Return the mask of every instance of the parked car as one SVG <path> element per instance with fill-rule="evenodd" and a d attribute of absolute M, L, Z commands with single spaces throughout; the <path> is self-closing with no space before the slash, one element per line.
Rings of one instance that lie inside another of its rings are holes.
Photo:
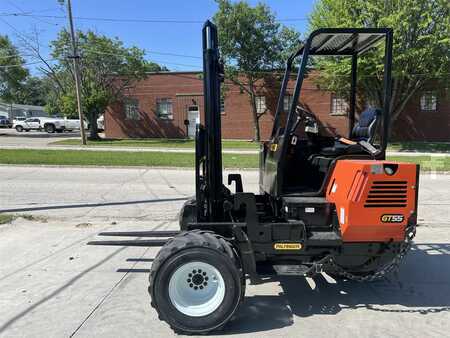
<path fill-rule="evenodd" d="M 104 115 L 102 115 L 97 119 L 97 123 L 98 131 L 100 132 L 104 132 L 105 126 L 104 119 Z"/>
<path fill-rule="evenodd" d="M 98 132 L 104 132 L 104 115 L 101 115 L 97 120 L 97 128 Z M 86 129 L 90 130 L 90 123 L 86 122 L 85 123 Z"/>
<path fill-rule="evenodd" d="M 61 133 L 67 129 L 69 129 L 65 127 L 68 125 L 65 120 L 66 119 L 60 118 L 42 118 L 40 122 L 41 129 L 42 129 L 48 133 L 55 133 L 53 132 Z"/>
<path fill-rule="evenodd" d="M 17 122 L 24 121 L 28 118 L 24 116 L 17 116 L 13 118 L 13 124 L 14 126 Z"/>
<path fill-rule="evenodd" d="M 15 122 L 13 125 L 17 132 L 21 132 L 25 131 L 28 132 L 31 130 L 41 130 L 41 122 L 39 118 L 27 118 L 24 120 L 20 119 L 15 120 Z"/>
<path fill-rule="evenodd" d="M 56 117 L 50 117 L 52 118 L 44 117 L 40 117 L 38 118 L 30 118 L 22 120 L 17 119 L 14 124 L 14 128 L 19 132 L 25 131 L 27 132 L 31 130 L 42 130 L 48 133 L 61 133 L 65 131 L 71 131 L 80 129 L 80 120 L 76 119 L 71 119 Z M 85 121 L 85 129 L 87 125 Z"/>
<path fill-rule="evenodd" d="M 13 125 L 8 118 L 4 116 L 0 116 L 0 127 L 7 128 L 12 128 L 12 124 Z"/>

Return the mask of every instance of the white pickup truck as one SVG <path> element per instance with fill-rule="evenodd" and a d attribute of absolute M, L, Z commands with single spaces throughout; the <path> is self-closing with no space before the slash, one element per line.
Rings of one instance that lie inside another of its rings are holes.
<path fill-rule="evenodd" d="M 35 117 L 22 120 L 15 120 L 13 126 L 17 132 L 21 132 L 25 131 L 28 132 L 31 130 L 45 131 L 48 133 L 53 133 L 55 132 L 60 133 L 64 131 L 71 131 L 80 129 L 80 119 L 57 118 L 38 117 Z M 97 121 L 99 131 L 104 131 L 104 124 L 103 115 Z M 85 129 L 89 129 L 89 124 L 85 121 L 84 125 Z"/>
<path fill-rule="evenodd" d="M 68 131 L 71 131 L 76 129 L 80 129 L 80 120 L 75 120 L 63 118 L 32 117 L 24 120 L 16 120 L 13 126 L 16 130 L 18 132 L 34 130 L 42 131 L 43 130 L 49 133 Z"/>

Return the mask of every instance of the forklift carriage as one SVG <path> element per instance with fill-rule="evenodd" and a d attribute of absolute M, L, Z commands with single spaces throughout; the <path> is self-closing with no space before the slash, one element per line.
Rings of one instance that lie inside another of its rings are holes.
<path fill-rule="evenodd" d="M 419 165 L 384 160 L 389 136 L 392 51 L 392 30 L 388 28 L 327 28 L 313 31 L 303 46 L 288 59 L 278 101 L 272 133 L 269 141 L 262 143 L 260 157 L 260 194 L 245 192 L 240 174 L 228 174 L 228 185 L 234 184 L 234 193 L 223 184 L 221 140 L 220 89 L 224 76 L 219 56 L 216 26 L 207 20 L 203 29 L 203 70 L 205 113 L 205 125 L 197 125 L 195 157 L 196 196 L 186 202 L 180 212 L 180 231 L 157 231 L 111 232 L 98 234 L 107 236 L 151 237 L 145 240 L 96 241 L 88 243 L 95 245 L 162 246 L 151 267 L 149 291 L 152 305 L 158 313 L 160 319 L 166 321 L 175 332 L 191 334 L 206 333 L 223 327 L 231 318 L 244 298 L 246 279 L 253 283 L 263 282 L 262 277 L 277 275 L 308 276 L 325 273 L 335 278 L 369 281 L 381 278 L 396 268 L 411 246 L 417 222 Z M 348 119 L 349 136 L 343 137 L 320 136 L 317 118 L 298 103 L 309 60 L 312 55 L 351 56 L 351 90 Z M 358 57 L 381 41 L 385 41 L 383 107 L 368 108 L 355 119 Z M 298 68 L 292 102 L 286 117 L 283 113 L 283 102 L 291 71 Z M 299 64 L 293 62 L 301 56 Z"/>

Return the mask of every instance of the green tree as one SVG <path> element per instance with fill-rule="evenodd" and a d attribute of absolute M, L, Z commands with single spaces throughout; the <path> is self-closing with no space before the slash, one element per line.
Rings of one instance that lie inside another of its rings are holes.
<path fill-rule="evenodd" d="M 28 76 L 22 84 L 20 90 L 16 92 L 14 103 L 24 104 L 42 106 L 46 105 L 49 93 L 50 87 L 49 79 L 45 77 Z"/>
<path fill-rule="evenodd" d="M 144 51 L 136 47 L 125 47 L 122 41 L 97 34 L 91 31 L 84 32 L 78 31 L 77 40 L 80 57 L 81 91 L 82 97 L 82 108 L 90 126 L 90 139 L 98 139 L 97 119 L 108 107 L 119 101 L 127 94 L 127 90 L 137 81 L 146 77 L 148 72 L 166 70 L 155 63 L 149 62 L 144 59 Z M 47 108 L 50 112 L 58 112 L 68 116 L 77 116 L 74 76 L 72 67 L 70 35 L 66 30 L 62 30 L 59 34 L 57 39 L 51 43 L 52 49 L 52 57 L 58 60 L 57 65 L 45 71 L 47 75 L 52 81 L 51 91 Z"/>
<path fill-rule="evenodd" d="M 310 18 L 310 30 L 325 27 L 391 27 L 394 31 L 393 56 L 393 76 L 391 110 L 393 122 L 402 113 L 409 100 L 425 85 L 431 80 L 440 80 L 448 84 L 450 67 L 450 7 L 447 0 L 387 0 L 383 1 L 375 0 L 320 0 L 316 4 Z M 380 49 L 370 52 L 362 59 L 358 66 L 359 75 L 358 80 L 362 96 L 382 106 L 383 69 L 382 58 L 384 51 Z M 317 66 L 321 71 L 321 75 L 318 81 L 332 91 L 341 92 L 348 89 L 349 82 L 350 62 L 339 62 L 334 59 L 317 61 Z"/>
<path fill-rule="evenodd" d="M 260 133 L 259 120 L 266 112 L 258 111 L 256 103 L 257 91 L 257 85 L 266 77 L 271 76 L 273 71 L 282 67 L 287 57 L 287 53 L 294 46 L 299 44 L 299 33 L 276 22 L 275 16 L 267 5 L 260 3 L 253 8 L 246 1 L 233 2 L 226 0 L 217 0 L 219 7 L 213 20 L 217 24 L 220 50 L 225 63 L 226 78 L 240 87 L 241 91 L 248 95 L 251 106 L 255 134 L 254 139 L 260 142 Z"/>
<path fill-rule="evenodd" d="M 25 62 L 19 54 L 18 50 L 12 43 L 7 36 L 0 35 L 0 100 L 1 100 L 7 103 L 11 103 L 15 102 L 17 95 L 20 91 L 24 82 L 28 75 L 28 71 L 24 66 Z"/>

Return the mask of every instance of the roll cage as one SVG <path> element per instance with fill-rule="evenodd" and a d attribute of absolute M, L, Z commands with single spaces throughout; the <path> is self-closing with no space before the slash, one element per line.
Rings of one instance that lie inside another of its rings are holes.
<path fill-rule="evenodd" d="M 281 186 L 282 176 L 278 174 L 282 169 L 286 160 L 286 151 L 289 144 L 288 139 L 296 119 L 296 109 L 301 93 L 303 81 L 306 75 L 309 57 L 314 55 L 335 56 L 346 56 L 351 57 L 351 80 L 348 122 L 349 135 L 355 124 L 356 93 L 357 85 L 357 64 L 359 56 L 377 44 L 383 39 L 385 40 L 384 69 L 384 79 L 383 106 L 381 112 L 380 152 L 377 158 L 384 159 L 389 135 L 391 88 L 392 49 L 393 33 L 391 28 L 324 28 L 313 31 L 302 46 L 288 58 L 277 104 L 273 127 L 268 147 L 271 151 L 261 164 L 264 168 L 265 175 L 264 190 L 276 194 L 280 193 L 279 187 Z M 298 67 L 297 76 L 290 106 L 286 117 L 283 121 L 282 116 L 284 99 L 294 62 L 298 57 L 302 57 Z"/>

